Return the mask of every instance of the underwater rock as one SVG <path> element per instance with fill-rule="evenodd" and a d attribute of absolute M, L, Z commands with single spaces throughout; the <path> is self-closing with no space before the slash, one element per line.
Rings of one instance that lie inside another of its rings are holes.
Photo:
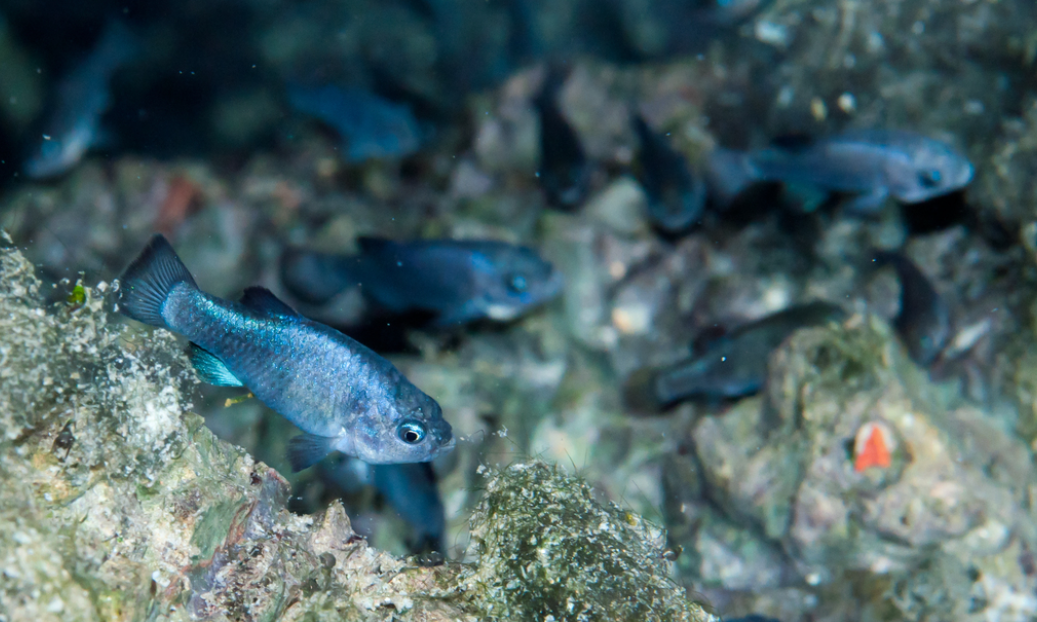
<path fill-rule="evenodd" d="M 489 478 L 487 499 L 472 517 L 477 552 L 474 565 L 421 568 L 372 548 L 353 534 L 349 519 L 337 502 L 317 516 L 299 516 L 287 512 L 288 484 L 277 472 L 214 436 L 190 410 L 188 392 L 195 380 L 176 340 L 163 332 L 142 332 L 109 322 L 108 284 L 74 288 L 67 301 L 45 309 L 32 265 L 16 249 L 0 249 L 0 536 L 0 617 L 4 622 L 66 620 L 342 620 L 494 620 L 506 608 L 532 607 L 559 620 L 601 619 L 602 605 L 616 605 L 607 618 L 715 621 L 669 580 L 661 551 L 662 534 L 632 513 L 596 503 L 587 484 L 542 465 L 517 466 Z M 605 581 L 629 602 L 618 603 L 594 589 Z M 527 537 L 536 534 L 553 548 L 530 546 Z M 592 612 L 599 617 L 576 617 L 578 612 Z M 625 608 L 638 617 L 618 616 Z"/>
<path fill-rule="evenodd" d="M 721 416 L 704 418 L 691 429 L 691 438 L 706 496 L 732 518 L 761 530 L 768 541 L 778 544 L 810 586 L 885 575 L 894 583 L 887 597 L 911 619 L 947 609 L 924 582 L 942 581 L 948 573 L 917 574 L 919 570 L 941 565 L 934 559 L 947 556 L 974 570 L 965 590 L 947 588 L 939 593 L 954 602 L 955 615 L 939 619 L 1030 619 L 1037 611 L 1037 600 L 1031 596 L 1037 580 L 1025 571 L 1022 552 L 1034 547 L 1033 516 L 1026 508 L 1033 468 L 1029 450 L 979 411 L 966 407 L 947 409 L 928 380 L 896 344 L 888 326 L 875 318 L 856 316 L 844 324 L 800 331 L 772 356 L 764 402 L 744 402 Z M 896 597 L 914 589 L 929 595 L 905 599 Z"/>

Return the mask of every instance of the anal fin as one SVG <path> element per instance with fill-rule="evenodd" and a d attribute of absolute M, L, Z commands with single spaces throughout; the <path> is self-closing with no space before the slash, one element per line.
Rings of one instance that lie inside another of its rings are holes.
<path fill-rule="evenodd" d="M 293 472 L 297 472 L 307 468 L 318 462 L 334 450 L 337 439 L 333 437 L 326 437 L 305 433 L 289 439 L 288 456 Z"/>
<path fill-rule="evenodd" d="M 218 386 L 239 387 L 244 386 L 242 382 L 228 369 L 223 361 L 210 352 L 191 342 L 188 352 L 188 356 L 200 379 L 206 383 Z"/>

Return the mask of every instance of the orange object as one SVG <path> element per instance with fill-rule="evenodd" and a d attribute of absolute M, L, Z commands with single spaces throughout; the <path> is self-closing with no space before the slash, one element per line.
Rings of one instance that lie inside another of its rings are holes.
<path fill-rule="evenodd" d="M 862 472 L 871 467 L 888 468 L 891 464 L 891 456 L 889 446 L 881 427 L 873 424 L 867 424 L 860 432 L 866 434 L 862 448 L 858 442 L 854 465 L 855 471 Z"/>
<path fill-rule="evenodd" d="M 179 225 L 197 208 L 201 198 L 201 189 L 184 176 L 177 175 L 170 182 L 167 194 L 160 208 L 155 226 L 156 231 L 170 236 Z"/>

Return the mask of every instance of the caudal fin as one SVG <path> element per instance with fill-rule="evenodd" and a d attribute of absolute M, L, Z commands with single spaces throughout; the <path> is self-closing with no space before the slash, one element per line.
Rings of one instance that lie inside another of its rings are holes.
<path fill-rule="evenodd" d="M 296 298 L 307 303 L 317 305 L 324 304 L 351 285 L 355 285 L 357 281 L 349 265 L 357 263 L 355 258 L 351 258 L 296 249 L 287 249 L 282 256 L 280 265 L 282 282 L 288 291 Z"/>
<path fill-rule="evenodd" d="M 156 234 L 142 252 L 129 266 L 120 278 L 120 290 L 119 311 L 130 318 L 156 327 L 168 327 L 162 315 L 162 308 L 171 291 L 181 282 L 192 288 L 198 288 L 193 278 L 164 236 Z"/>
<path fill-rule="evenodd" d="M 706 160 L 706 171 L 707 183 L 713 200 L 719 207 L 726 207 L 740 194 L 751 185 L 759 180 L 758 174 L 746 154 L 742 152 L 721 148 L 717 148 L 708 154 Z"/>

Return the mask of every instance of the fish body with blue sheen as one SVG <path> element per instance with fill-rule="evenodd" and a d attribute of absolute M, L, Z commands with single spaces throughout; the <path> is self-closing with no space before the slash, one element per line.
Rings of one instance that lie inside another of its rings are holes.
<path fill-rule="evenodd" d="M 938 293 L 930 280 L 915 263 L 902 253 L 885 251 L 874 251 L 874 267 L 892 266 L 900 283 L 900 308 L 892 323 L 912 359 L 922 365 L 927 365 L 935 360 L 946 344 L 950 331 L 950 310 L 944 298 Z"/>
<path fill-rule="evenodd" d="M 119 310 L 130 318 L 180 334 L 192 342 L 191 358 L 202 379 L 213 384 L 246 387 L 261 401 L 305 432 L 291 439 L 289 457 L 295 471 L 306 468 L 335 450 L 373 464 L 423 462 L 451 450 L 455 444 L 450 425 L 443 419 L 440 406 L 403 376 L 390 362 L 354 340 L 325 325 L 304 318 L 263 288 L 248 288 L 240 303 L 222 299 L 201 291 L 164 236 L 157 235 L 121 276 Z"/>
<path fill-rule="evenodd" d="M 138 47 L 138 41 L 126 24 L 116 19 L 108 22 L 99 40 L 92 51 L 57 82 L 39 129 L 38 142 L 33 145 L 24 165 L 24 171 L 27 176 L 37 179 L 53 177 L 66 172 L 78 163 L 86 152 L 102 142 L 101 118 L 111 105 L 111 81 L 114 73 L 131 60 Z"/>
<path fill-rule="evenodd" d="M 289 85 L 288 90 L 288 100 L 292 107 L 305 114 L 316 118 L 335 129 L 344 142 L 345 159 L 355 164 L 374 159 L 399 159 L 416 153 L 421 145 L 421 130 L 418 122 L 409 108 L 405 105 L 395 103 L 363 89 L 331 85 L 317 86 Z"/>
<path fill-rule="evenodd" d="M 917 203 L 960 190 L 970 183 L 974 175 L 974 167 L 965 156 L 947 143 L 912 132 L 889 130 L 859 130 L 810 141 L 800 141 L 796 144 L 776 145 L 755 151 L 741 152 L 722 149 L 715 150 L 708 159 L 713 190 L 721 203 L 731 200 L 751 184 L 758 182 L 780 182 L 789 187 L 814 188 L 824 192 L 852 195 L 848 208 L 859 213 L 874 213 L 890 198 L 908 204 Z"/>
<path fill-rule="evenodd" d="M 540 121 L 540 159 L 538 178 L 549 205 L 562 210 L 573 211 L 583 202 L 589 193 L 592 169 L 579 137 L 559 107 L 558 97 L 566 76 L 558 67 L 549 67 L 540 91 L 532 100 Z"/>
<path fill-rule="evenodd" d="M 625 390 L 627 403 L 640 410 L 656 411 L 686 399 L 697 398 L 729 399 L 753 394 L 761 390 L 766 380 L 770 354 L 797 330 L 840 320 L 846 312 L 840 307 L 822 301 L 792 307 L 738 327 L 729 333 L 710 342 L 702 353 L 662 369 L 646 368 L 636 371 L 628 381 Z"/>
<path fill-rule="evenodd" d="M 509 321 L 558 295 L 562 288 L 562 275 L 533 249 L 492 240 L 424 240 L 400 242 L 376 238 L 360 238 L 360 252 L 355 255 L 338 255 L 296 250 L 286 252 L 281 263 L 282 280 L 289 291 L 299 299 L 312 304 L 321 304 L 347 288 L 358 287 L 368 299 L 389 312 L 399 314 L 416 311 L 433 312 L 439 325 L 461 324 L 481 319 Z"/>
<path fill-rule="evenodd" d="M 649 217 L 656 226 L 670 234 L 685 231 L 701 220 L 705 208 L 706 190 L 704 181 L 695 174 L 684 156 L 675 150 L 664 137 L 651 129 L 640 115 L 634 115 L 632 122 L 640 143 L 640 147 L 636 169 L 637 177 L 646 194 Z"/>

